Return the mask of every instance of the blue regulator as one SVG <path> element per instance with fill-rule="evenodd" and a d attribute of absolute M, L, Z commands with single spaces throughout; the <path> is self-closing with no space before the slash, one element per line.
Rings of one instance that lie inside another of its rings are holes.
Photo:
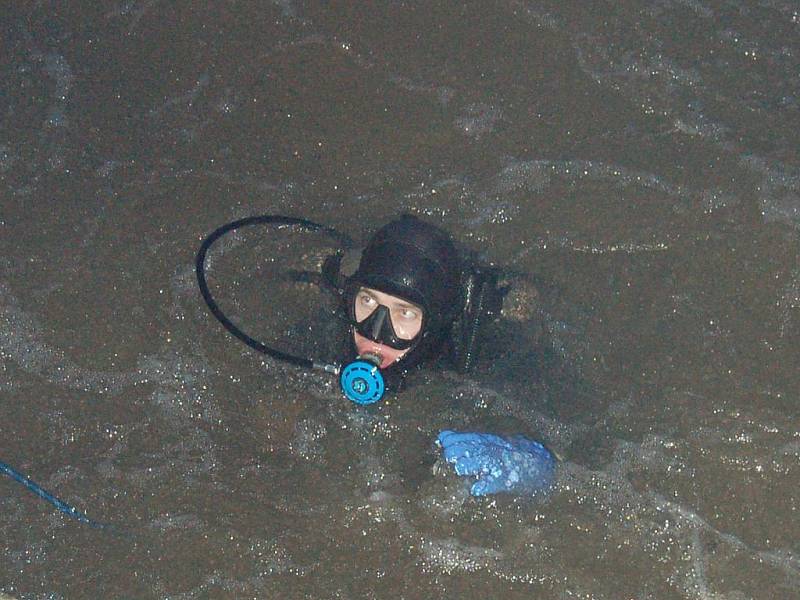
<path fill-rule="evenodd" d="M 364 354 L 354 361 L 344 366 L 340 373 L 340 387 L 347 398 L 355 403 L 362 405 L 372 404 L 381 400 L 385 391 L 384 379 L 379 368 L 381 357 L 373 354 Z"/>

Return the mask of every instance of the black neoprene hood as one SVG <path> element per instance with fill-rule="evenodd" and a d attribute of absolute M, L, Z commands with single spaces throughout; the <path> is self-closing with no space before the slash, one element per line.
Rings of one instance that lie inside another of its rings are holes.
<path fill-rule="evenodd" d="M 369 241 L 362 253 L 358 269 L 350 279 L 351 283 L 375 289 L 407 300 L 424 308 L 424 333 L 436 333 L 450 324 L 461 309 L 461 263 L 459 255 L 450 237 L 446 232 L 411 215 L 404 215 L 380 228 Z"/>

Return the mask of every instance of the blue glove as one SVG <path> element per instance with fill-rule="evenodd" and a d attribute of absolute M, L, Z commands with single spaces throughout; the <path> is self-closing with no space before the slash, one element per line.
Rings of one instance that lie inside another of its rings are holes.
<path fill-rule="evenodd" d="M 486 433 L 458 432 L 442 430 L 437 438 L 437 445 L 443 449 L 443 454 L 446 461 L 453 464 L 457 474 L 461 476 L 474 476 L 478 478 L 469 491 L 474 496 L 480 496 L 502 492 L 529 493 L 543 491 L 549 488 L 553 480 L 555 468 L 555 457 L 543 445 L 519 435 L 504 437 Z"/>

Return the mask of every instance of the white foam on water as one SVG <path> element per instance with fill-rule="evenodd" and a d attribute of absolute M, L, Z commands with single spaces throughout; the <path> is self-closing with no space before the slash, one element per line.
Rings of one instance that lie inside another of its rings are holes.
<path fill-rule="evenodd" d="M 141 382 L 140 378 L 134 373 L 110 371 L 97 371 L 77 365 L 61 350 L 48 344 L 40 326 L 33 315 L 22 309 L 6 285 L 0 282 L 0 356 L 13 362 L 26 372 L 43 378 L 52 383 L 68 387 L 97 393 L 114 395 L 126 388 Z"/>
<path fill-rule="evenodd" d="M 480 103 L 467 105 L 462 111 L 462 115 L 457 118 L 455 122 L 457 129 L 463 132 L 468 137 L 478 140 L 484 136 L 494 131 L 499 123 L 502 119 L 502 112 L 499 107 Z"/>

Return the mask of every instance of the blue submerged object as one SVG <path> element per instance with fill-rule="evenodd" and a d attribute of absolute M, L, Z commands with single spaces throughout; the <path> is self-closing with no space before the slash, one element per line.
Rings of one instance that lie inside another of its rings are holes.
<path fill-rule="evenodd" d="M 360 359 L 350 363 L 342 368 L 340 376 L 340 383 L 342 391 L 348 399 L 360 405 L 367 405 L 380 401 L 385 391 L 385 385 L 383 376 L 380 372 L 379 367 L 370 360 L 364 360 Z"/>
<path fill-rule="evenodd" d="M 443 451 L 444 459 L 453 465 L 456 473 L 461 476 L 472 476 L 478 478 L 471 486 L 470 493 L 474 496 L 481 496 L 498 493 L 533 493 L 546 491 L 551 485 L 554 479 L 556 460 L 553 454 L 544 446 L 521 435 L 502 437 L 495 434 L 442 430 L 437 438 L 437 444 Z"/>

